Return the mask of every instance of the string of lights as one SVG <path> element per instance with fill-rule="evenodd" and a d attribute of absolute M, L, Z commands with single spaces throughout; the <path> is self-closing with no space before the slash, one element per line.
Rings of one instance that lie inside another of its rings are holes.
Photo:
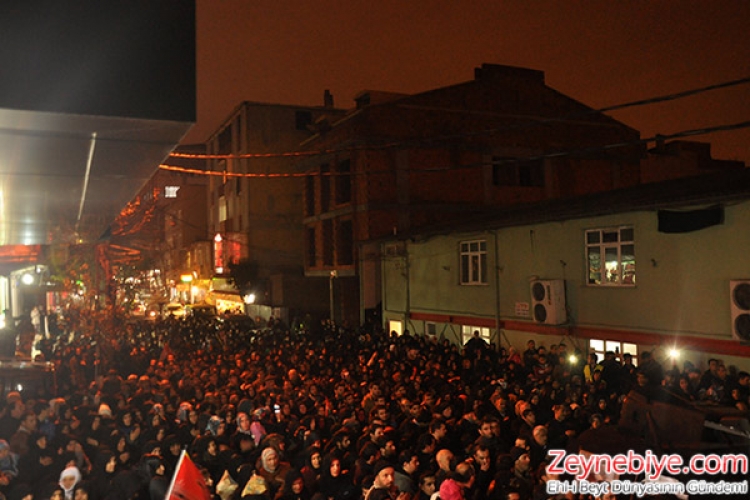
<path fill-rule="evenodd" d="M 552 118 L 543 118 L 518 124 L 509 125 L 502 127 L 458 134 L 436 136 L 405 141 L 398 141 L 375 145 L 351 146 L 344 148 L 338 148 L 310 151 L 294 151 L 275 153 L 214 154 L 205 154 L 172 152 L 169 157 L 191 159 L 263 159 L 289 157 L 302 157 L 326 155 L 365 149 L 370 150 L 395 148 L 417 143 L 431 142 L 493 134 L 510 131 L 515 129 L 535 127 L 555 122 L 566 121 L 623 109 L 660 103 L 684 98 L 715 90 L 733 87 L 750 83 L 750 77 L 745 77 L 669 94 L 593 109 Z"/>
<path fill-rule="evenodd" d="M 697 129 L 691 129 L 669 134 L 658 134 L 651 137 L 631 141 L 593 146 L 594 147 L 572 150 L 564 150 L 524 157 L 512 158 L 504 158 L 493 161 L 493 164 L 511 164 L 600 152 L 652 143 L 657 143 L 661 141 L 701 135 L 709 135 L 713 133 L 750 128 L 750 121 L 741 122 Z M 161 164 L 160 169 L 189 174 L 241 178 L 278 178 L 320 176 L 340 176 L 369 175 L 381 173 L 392 173 L 392 170 L 369 170 L 365 172 L 336 172 L 332 171 L 324 172 L 314 171 L 310 172 L 280 173 L 247 173 L 201 170 Z M 467 164 L 438 167 L 419 168 L 419 172 L 436 172 L 472 168 L 487 164 L 484 162 L 476 162 Z"/>

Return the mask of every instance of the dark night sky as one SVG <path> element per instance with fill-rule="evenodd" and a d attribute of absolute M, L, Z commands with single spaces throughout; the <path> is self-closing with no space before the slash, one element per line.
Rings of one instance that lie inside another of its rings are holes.
<path fill-rule="evenodd" d="M 683 91 L 750 76 L 750 2 L 743 0 L 475 0 L 373 1 L 353 0 L 197 0 L 197 61 L 198 121 L 183 142 L 203 142 L 242 100 L 290 104 L 321 105 L 324 88 L 332 91 L 337 107 L 351 108 L 355 94 L 364 89 L 414 93 L 473 79 L 473 69 L 485 62 L 521 66 L 545 71 L 548 86 L 596 108 Z M 665 103 L 614 112 L 610 115 L 641 131 L 642 138 L 750 120 L 750 83 Z M 693 137 L 713 144 L 713 157 L 750 162 L 750 129 Z"/>

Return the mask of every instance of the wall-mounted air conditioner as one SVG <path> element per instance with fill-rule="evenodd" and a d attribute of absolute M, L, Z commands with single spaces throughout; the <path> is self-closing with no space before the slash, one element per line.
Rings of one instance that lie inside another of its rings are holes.
<path fill-rule="evenodd" d="M 567 322 L 567 316 L 565 298 L 565 284 L 564 280 L 534 280 L 530 282 L 531 300 L 531 311 L 534 321 L 538 323 L 553 325 L 558 325 Z"/>
<path fill-rule="evenodd" d="M 732 280 L 730 283 L 731 328 L 733 337 L 738 340 L 750 342 L 750 280 Z"/>

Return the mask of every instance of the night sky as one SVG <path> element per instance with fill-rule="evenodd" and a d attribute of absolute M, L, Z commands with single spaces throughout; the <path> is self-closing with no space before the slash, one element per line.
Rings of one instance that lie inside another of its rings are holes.
<path fill-rule="evenodd" d="M 337 107 L 352 108 L 354 95 L 366 89 L 414 93 L 471 80 L 474 68 L 486 62 L 544 70 L 547 85 L 595 109 L 750 77 L 750 2 L 743 0 L 485 0 L 381 1 L 343 0 L 197 0 L 197 65 L 198 121 L 183 142 L 203 142 L 242 100 L 289 104 L 322 105 L 324 89 L 331 89 Z M 750 121 L 750 83 L 664 103 L 613 112 L 609 114 L 641 132 L 643 137 Z M 750 162 L 750 128 L 698 136 L 691 139 L 713 143 L 713 157 Z"/>

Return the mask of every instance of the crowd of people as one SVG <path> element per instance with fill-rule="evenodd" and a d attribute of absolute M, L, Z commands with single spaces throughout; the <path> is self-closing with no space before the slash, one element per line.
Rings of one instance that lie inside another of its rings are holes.
<path fill-rule="evenodd" d="M 72 500 L 155 500 L 164 498 L 183 449 L 200 469 L 213 497 L 225 500 L 479 500 L 579 498 L 571 494 L 550 496 L 545 488 L 548 449 L 579 450 L 582 437 L 598 428 L 617 425 L 623 398 L 631 389 L 645 393 L 664 386 L 686 400 L 704 399 L 747 410 L 750 376 L 745 372 L 731 373 L 716 359 L 704 373 L 689 365 L 666 370 L 646 352 L 639 353 L 636 364 L 630 354 L 606 353 L 603 360 L 562 343 L 539 347 L 531 339 L 524 350 L 490 345 L 476 335 L 463 346 L 433 337 L 389 334 L 380 330 L 340 328 L 329 322 L 291 329 L 278 320 L 258 330 L 244 330 L 238 325 L 206 318 L 189 318 L 137 323 L 117 314 L 70 310 L 37 344 L 41 356 L 56 365 L 56 388 L 7 393 L 0 401 L 0 491 L 7 499 Z"/>

